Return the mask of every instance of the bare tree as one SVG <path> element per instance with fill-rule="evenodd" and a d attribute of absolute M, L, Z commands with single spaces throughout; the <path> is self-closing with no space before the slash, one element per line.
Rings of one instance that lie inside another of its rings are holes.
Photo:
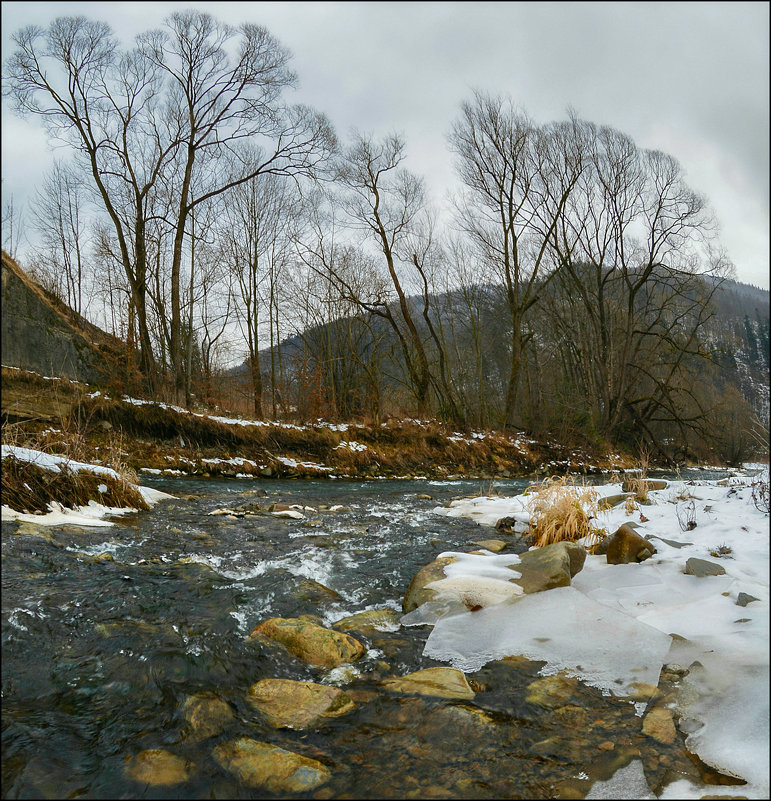
<path fill-rule="evenodd" d="M 539 129 L 507 99 L 476 92 L 472 101 L 463 103 L 460 118 L 453 124 L 449 145 L 457 157 L 457 170 L 466 188 L 457 206 L 457 222 L 469 238 L 479 257 L 494 269 L 505 286 L 510 323 L 509 342 L 509 372 L 502 423 L 507 426 L 515 425 L 517 417 L 517 396 L 527 335 L 524 323 L 527 312 L 536 303 L 548 262 L 548 245 L 568 197 L 580 173 L 581 165 L 574 152 L 566 145 L 564 132 L 557 127 Z"/>
<path fill-rule="evenodd" d="M 11 193 L 7 198 L 3 200 L 2 215 L 2 247 L 12 258 L 16 258 L 18 248 L 23 235 L 23 217 L 21 207 L 15 204 L 13 195 Z"/>
<path fill-rule="evenodd" d="M 561 332 L 561 341 L 570 351 L 568 362 L 598 432 L 614 438 L 633 427 L 658 447 L 653 423 L 665 421 L 680 427 L 697 426 L 704 411 L 692 390 L 690 375 L 699 359 L 709 355 L 701 336 L 712 312 L 710 300 L 730 266 L 714 244 L 712 219 L 704 200 L 687 187 L 679 163 L 663 153 L 639 150 L 630 138 L 612 129 L 582 123 L 573 125 L 583 156 L 584 168 L 550 241 L 558 268 L 556 293 L 550 300 L 556 330 Z"/>
<path fill-rule="evenodd" d="M 261 174 L 290 176 L 309 175 L 322 165 L 335 146 L 334 135 L 325 117 L 304 106 L 288 106 L 281 98 L 282 91 L 295 83 L 295 75 L 288 69 L 289 53 L 265 28 L 247 23 L 235 29 L 214 20 L 210 15 L 194 11 L 174 12 L 166 21 L 166 30 L 153 31 L 140 37 L 140 50 L 146 59 L 166 75 L 167 96 L 174 101 L 175 131 L 178 138 L 176 204 L 171 222 L 174 232 L 171 277 L 170 355 L 177 388 L 182 387 L 183 375 L 181 340 L 181 287 L 182 246 L 189 214 L 198 205 Z M 229 161 L 237 168 L 220 175 L 222 153 L 238 153 L 236 145 L 246 140 L 263 148 L 264 158 L 247 162 Z M 206 171 L 209 181 L 198 181 L 202 191 L 195 192 L 196 172 Z"/>
<path fill-rule="evenodd" d="M 84 313 L 83 301 L 84 283 L 86 276 L 85 256 L 89 243 L 84 206 L 83 190 L 77 176 L 70 166 L 56 162 L 36 193 L 32 210 L 32 220 L 42 239 L 42 246 L 37 252 L 36 262 L 39 267 L 46 270 L 59 288 L 59 296 L 79 314 Z"/>
<path fill-rule="evenodd" d="M 422 250 L 419 258 L 416 238 L 421 227 L 428 224 L 424 187 L 421 179 L 400 167 L 404 157 L 404 141 L 394 134 L 377 143 L 372 137 L 355 134 L 354 142 L 341 157 L 338 173 L 341 182 L 349 191 L 341 198 L 349 226 L 363 234 L 363 239 L 383 254 L 387 276 L 388 295 L 367 300 L 357 294 L 331 261 L 328 265 L 329 275 L 338 282 L 346 295 L 357 302 L 365 310 L 386 320 L 396 336 L 401 350 L 410 388 L 417 404 L 417 415 L 427 415 L 432 375 L 424 338 L 418 326 L 409 297 L 411 289 L 423 289 L 425 276 L 423 272 L 426 250 Z"/>

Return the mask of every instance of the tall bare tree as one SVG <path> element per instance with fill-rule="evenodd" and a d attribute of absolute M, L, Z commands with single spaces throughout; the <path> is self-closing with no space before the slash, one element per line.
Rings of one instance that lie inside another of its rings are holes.
<path fill-rule="evenodd" d="M 171 13 L 165 28 L 142 35 L 138 43 L 143 56 L 166 76 L 167 97 L 173 102 L 175 133 L 180 145 L 177 155 L 176 207 L 170 221 L 174 230 L 171 276 L 170 354 L 177 387 L 182 388 L 183 374 L 181 339 L 181 270 L 183 242 L 189 214 L 198 205 L 262 174 L 289 176 L 311 175 L 326 161 L 335 145 L 334 135 L 326 118 L 306 107 L 287 105 L 281 96 L 284 89 L 295 84 L 296 77 L 287 67 L 291 54 L 263 27 L 246 23 L 236 29 L 219 22 L 207 14 L 193 11 Z M 223 153 L 238 153 L 237 145 L 246 140 L 263 149 L 264 156 L 254 161 L 229 160 L 234 169 L 221 171 Z M 199 172 L 204 171 L 208 180 L 195 180 Z"/>
<path fill-rule="evenodd" d="M 457 205 L 457 222 L 468 236 L 479 257 L 492 266 L 505 286 L 510 323 L 509 342 L 509 372 L 502 423 L 510 427 L 517 422 L 517 396 L 527 335 L 524 323 L 527 312 L 537 301 L 548 263 L 548 245 L 568 197 L 580 173 L 581 164 L 560 126 L 538 128 L 505 97 L 494 97 L 477 92 L 471 101 L 462 103 L 461 117 L 454 123 L 449 141 L 465 191 Z"/>

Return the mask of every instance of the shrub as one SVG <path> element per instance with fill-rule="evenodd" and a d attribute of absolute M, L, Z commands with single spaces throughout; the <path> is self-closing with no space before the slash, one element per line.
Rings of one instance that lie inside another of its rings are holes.
<path fill-rule="evenodd" d="M 587 536 L 597 534 L 599 530 L 591 525 L 591 521 L 598 513 L 599 494 L 596 489 L 583 485 L 576 485 L 571 477 L 547 479 L 539 485 L 528 488 L 527 493 L 530 497 L 528 506 L 531 516 L 531 535 L 534 546 L 540 547 L 562 541 L 575 541 Z"/>

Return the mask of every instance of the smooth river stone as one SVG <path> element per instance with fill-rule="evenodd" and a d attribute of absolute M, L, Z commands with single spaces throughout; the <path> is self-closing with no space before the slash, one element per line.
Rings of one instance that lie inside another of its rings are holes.
<path fill-rule="evenodd" d="M 331 776 L 330 772 L 324 765 L 317 761 L 268 743 L 259 742 L 249 738 L 242 738 L 222 744 L 213 750 L 212 754 L 216 762 L 226 770 L 233 774 L 245 785 L 275 794 L 286 793 L 305 793 L 327 782 Z"/>
<path fill-rule="evenodd" d="M 387 690 L 410 694 L 415 694 L 453 699 L 472 699 L 475 694 L 463 673 L 455 668 L 435 667 L 418 671 L 399 678 L 391 678 L 382 682 L 382 686 Z"/>
<path fill-rule="evenodd" d="M 355 705 L 348 695 L 336 687 L 309 682 L 304 682 L 285 679 L 263 679 L 250 687 L 246 696 L 247 702 L 264 716 L 269 723 L 278 728 L 302 729 L 311 727 L 326 719 L 332 719 L 346 714 L 354 709 Z"/>
<path fill-rule="evenodd" d="M 282 644 L 295 656 L 314 666 L 328 668 L 333 668 L 345 663 L 357 660 L 364 654 L 365 648 L 359 641 L 347 634 L 329 629 L 299 618 L 270 618 L 253 629 L 249 637 L 264 636 Z"/>
<path fill-rule="evenodd" d="M 132 757 L 127 758 L 125 769 L 127 775 L 135 781 L 154 786 L 167 786 L 185 783 L 192 773 L 193 765 L 186 760 L 163 749 L 151 749 L 143 751 Z"/>

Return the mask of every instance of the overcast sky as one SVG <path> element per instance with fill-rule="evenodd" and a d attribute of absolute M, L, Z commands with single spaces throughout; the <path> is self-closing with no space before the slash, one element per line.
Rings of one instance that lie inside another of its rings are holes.
<path fill-rule="evenodd" d="M 291 51 L 300 86 L 293 96 L 327 114 L 344 141 L 352 127 L 379 135 L 397 130 L 406 137 L 408 158 L 406 166 L 425 177 L 437 203 L 453 187 L 452 162 L 445 137 L 462 101 L 476 88 L 509 95 L 538 123 L 564 118 L 569 106 L 587 121 L 610 125 L 632 136 L 638 145 L 674 154 L 685 168 L 690 186 L 708 197 L 722 226 L 721 240 L 737 268 L 738 280 L 769 288 L 769 4 L 765 2 L 699 3 L 467 3 L 135 2 L 2 2 L 2 53 L 4 61 L 12 50 L 11 34 L 27 24 L 45 25 L 59 15 L 83 15 L 108 22 L 127 45 L 138 32 L 158 26 L 173 9 L 197 8 L 233 24 L 249 22 L 263 25 Z M 24 202 L 49 165 L 52 155 L 38 122 L 16 118 L 2 101 L 2 192 Z"/>

